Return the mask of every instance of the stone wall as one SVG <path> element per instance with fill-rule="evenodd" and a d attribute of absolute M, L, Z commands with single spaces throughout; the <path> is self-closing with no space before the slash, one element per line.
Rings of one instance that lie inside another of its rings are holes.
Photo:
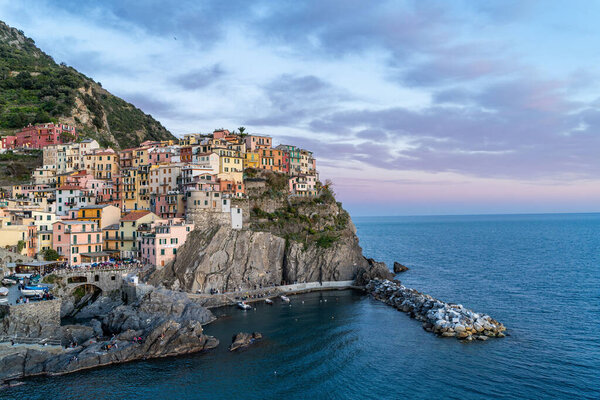
<path fill-rule="evenodd" d="M 4 336 L 14 336 L 38 338 L 60 338 L 61 334 L 60 323 L 60 319 L 61 299 L 52 300 L 7 306 L 8 305 L 1 306 L 0 315 L 3 315 L 0 328 L 0 334 Z"/>

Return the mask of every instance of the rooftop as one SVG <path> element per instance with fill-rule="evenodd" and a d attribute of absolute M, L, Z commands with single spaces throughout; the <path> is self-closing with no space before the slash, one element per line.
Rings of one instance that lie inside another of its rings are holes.
<path fill-rule="evenodd" d="M 149 214 L 151 214 L 151 212 L 147 210 L 138 210 L 136 211 L 132 211 L 121 218 L 121 221 L 135 221 Z"/>

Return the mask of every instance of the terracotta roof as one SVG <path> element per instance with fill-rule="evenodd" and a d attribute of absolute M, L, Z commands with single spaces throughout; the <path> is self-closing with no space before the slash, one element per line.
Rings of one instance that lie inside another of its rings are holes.
<path fill-rule="evenodd" d="M 146 210 L 136 210 L 138 211 L 133 211 L 125 215 L 121 218 L 121 221 L 135 221 L 151 213 L 150 211 Z"/>

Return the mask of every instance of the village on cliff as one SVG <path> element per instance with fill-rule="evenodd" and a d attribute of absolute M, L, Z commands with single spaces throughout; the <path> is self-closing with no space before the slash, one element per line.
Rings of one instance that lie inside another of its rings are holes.
<path fill-rule="evenodd" d="M 25 127 L 13 135 L 1 137 L 0 152 L 24 153 L 38 150 L 43 153 L 43 165 L 32 172 L 30 182 L 0 189 L 0 248 L 33 258 L 57 261 L 71 267 L 104 265 L 123 260 L 161 267 L 173 260 L 197 221 L 208 215 L 216 215 L 229 220 L 233 229 L 242 229 L 244 222 L 244 209 L 233 202 L 247 197 L 246 190 L 258 172 L 269 171 L 286 177 L 288 197 L 314 197 L 319 193 L 320 185 L 315 159 L 312 152 L 293 145 L 273 145 L 271 137 L 245 133 L 243 126 L 238 133 L 223 129 L 216 130 L 211 134 L 186 134 L 179 140 L 145 141 L 137 147 L 120 150 L 102 148 L 96 140 L 79 137 L 75 127 L 61 124 L 48 123 Z"/>

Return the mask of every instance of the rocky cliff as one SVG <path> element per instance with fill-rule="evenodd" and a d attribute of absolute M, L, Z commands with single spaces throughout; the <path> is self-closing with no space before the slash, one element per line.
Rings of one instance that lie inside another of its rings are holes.
<path fill-rule="evenodd" d="M 208 293 L 212 288 L 224 292 L 256 289 L 254 288 L 298 282 L 331 281 L 352 280 L 365 274 L 377 277 L 391 277 L 386 267 L 365 258 L 359 245 L 355 227 L 346 211 L 335 200 L 330 192 L 326 191 L 316 199 L 288 199 L 284 196 L 263 196 L 273 192 L 266 190 L 239 203 L 250 217 L 245 220 L 245 229 L 233 230 L 228 225 L 201 226 L 190 234 L 184 246 L 179 249 L 175 262 L 155 271 L 149 278 L 151 284 L 172 289 Z"/>

